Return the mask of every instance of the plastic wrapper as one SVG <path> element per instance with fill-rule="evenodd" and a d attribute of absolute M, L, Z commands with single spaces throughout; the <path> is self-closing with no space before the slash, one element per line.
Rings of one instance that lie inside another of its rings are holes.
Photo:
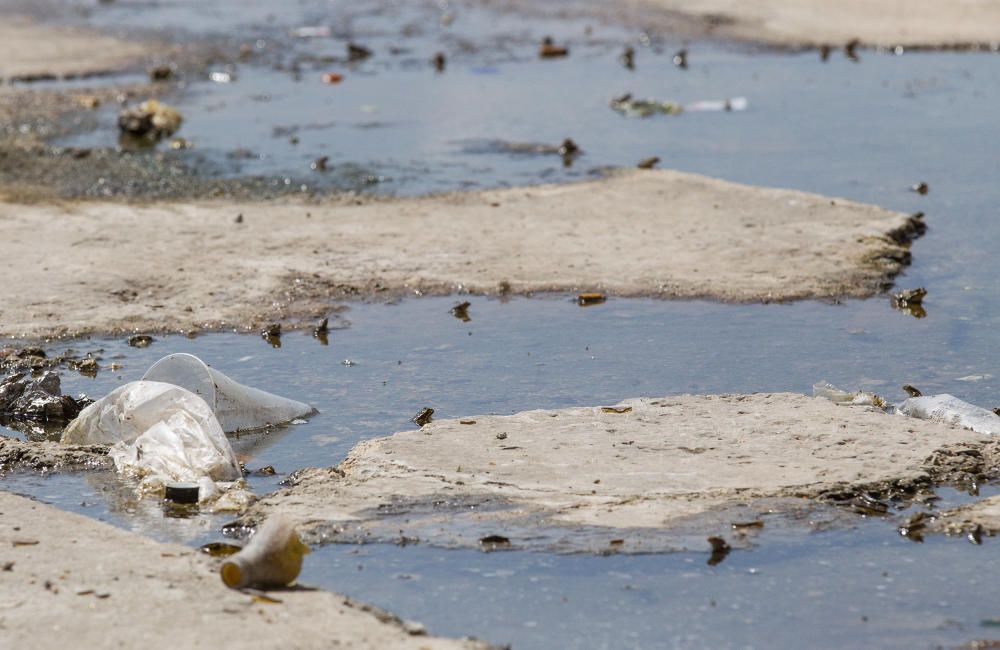
<path fill-rule="evenodd" d="M 813 385 L 813 396 L 827 399 L 837 404 L 846 405 L 853 405 L 872 406 L 881 409 L 887 409 L 888 405 L 885 399 L 873 393 L 861 391 L 857 391 L 851 392 L 842 390 L 826 382 L 820 382 Z"/>
<path fill-rule="evenodd" d="M 228 586 L 235 589 L 247 587 L 282 587 L 291 584 L 299 576 L 304 555 L 309 552 L 309 548 L 302 542 L 290 521 L 278 515 L 269 518 L 257 528 L 246 547 L 225 561 L 220 570 L 223 582 Z"/>
<path fill-rule="evenodd" d="M 132 442 L 156 424 L 168 420 L 173 414 L 185 412 L 206 430 L 219 425 L 209 405 L 197 395 L 176 385 L 152 381 L 139 381 L 125 384 L 85 408 L 69 425 L 62 436 L 61 442 L 65 444 L 88 445 L 97 444 L 108 445 L 120 442 Z"/>
<path fill-rule="evenodd" d="M 165 419 L 155 423 L 132 442 L 116 442 L 108 452 L 119 471 L 142 477 L 151 476 L 170 481 L 197 482 L 204 477 L 217 481 L 232 481 L 242 477 L 242 473 L 230 444 L 214 416 L 207 418 L 182 410 L 175 410 Z M 193 401 L 197 400 L 207 409 L 202 399 L 189 393 Z"/>
<path fill-rule="evenodd" d="M 993 411 L 979 407 L 959 399 L 949 394 L 913 397 L 906 400 L 897 407 L 897 413 L 913 417 L 941 421 L 968 429 L 983 434 L 993 434 L 1000 433 L 1000 418 Z"/>

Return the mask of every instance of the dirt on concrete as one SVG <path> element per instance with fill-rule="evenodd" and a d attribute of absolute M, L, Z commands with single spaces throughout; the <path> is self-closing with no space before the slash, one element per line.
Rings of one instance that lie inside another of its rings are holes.
<path fill-rule="evenodd" d="M 136 66 L 150 56 L 151 48 L 149 44 L 124 40 L 87 29 L 40 24 L 26 17 L 6 15 L 0 23 L 0 79 L 11 81 L 30 81 L 46 79 L 63 79 L 102 74 Z"/>
<path fill-rule="evenodd" d="M 865 46 L 941 48 L 989 47 L 1000 43 L 1000 0 L 966 0 L 947 2 L 932 0 L 841 0 L 834 2 L 823 0 L 757 0 L 750 2 L 735 0 L 634 0 L 638 5 L 666 11 L 668 16 L 692 21 L 687 28 L 723 38 L 732 38 L 785 47 L 841 46 L 855 39 Z"/>
<path fill-rule="evenodd" d="M 612 295 L 718 299 L 743 302 L 870 296 L 885 290 L 910 259 L 908 241 L 923 232 L 922 220 L 867 205 L 794 191 L 747 186 L 674 171 L 636 171 L 581 184 L 500 190 L 354 205 L 346 198 L 320 205 L 297 203 L 180 203 L 139 206 L 114 203 L 0 204 L 0 230 L 6 250 L 0 265 L 0 334 L 31 337 L 100 332 L 182 330 L 225 327 L 252 328 L 263 322 L 322 314 L 336 297 L 461 292 L 487 294 L 556 291 L 601 291 Z"/>
<path fill-rule="evenodd" d="M 781 512 L 800 521 L 820 503 L 843 505 L 866 514 L 890 514 L 886 499 L 903 498 L 968 473 L 997 473 L 1000 443 L 941 423 L 890 415 L 870 407 L 838 406 L 827 400 L 781 393 L 632 399 L 604 407 L 528 411 L 509 416 L 475 416 L 459 420 L 434 421 L 417 430 L 359 443 L 337 468 L 301 470 L 287 487 L 261 499 L 244 517 L 251 522 L 278 511 L 301 522 L 311 541 L 392 541 L 411 537 L 446 546 L 477 545 L 481 536 L 498 531 L 519 547 L 576 552 L 601 550 L 626 530 L 631 544 L 618 550 L 653 551 L 674 549 L 686 539 L 699 539 L 731 524 Z"/>
<path fill-rule="evenodd" d="M 405 623 L 390 614 L 330 592 L 304 588 L 269 591 L 266 598 L 226 588 L 218 576 L 218 561 L 181 545 L 162 544 L 91 519 L 0 491 L 0 627 L 8 647 L 54 648 L 75 647 L 134 647 L 170 649 L 203 647 L 366 648 L 486 648 L 482 643 L 425 636 L 419 625 Z M 309 556 L 299 581 L 308 582 Z"/>

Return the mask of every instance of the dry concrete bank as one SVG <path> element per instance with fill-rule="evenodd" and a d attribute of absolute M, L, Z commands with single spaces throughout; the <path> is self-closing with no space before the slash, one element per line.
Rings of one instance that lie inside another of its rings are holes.
<path fill-rule="evenodd" d="M 763 516 L 771 527 L 814 525 L 814 508 L 819 501 L 845 503 L 870 514 L 879 514 L 880 500 L 913 495 L 959 477 L 996 474 L 1000 465 L 1000 442 L 940 423 L 891 415 L 866 407 L 838 406 L 827 400 L 783 393 L 631 399 L 614 406 L 541 411 L 433 422 L 419 429 L 360 443 L 338 467 L 299 471 L 290 486 L 265 497 L 248 511 L 246 520 L 259 520 L 275 510 L 304 523 L 310 541 L 420 541 L 447 546 L 479 546 L 481 538 L 500 533 L 515 547 L 564 551 L 658 551 L 705 546 L 705 535 L 733 532 Z"/>
<path fill-rule="evenodd" d="M 427 637 L 392 616 L 330 592 L 301 589 L 270 592 L 271 601 L 226 588 L 220 580 L 215 561 L 188 547 L 164 544 L 0 490 L 0 632 L 5 646 L 42 649 L 123 647 L 156 649 L 256 647 L 265 648 L 483 648 L 483 643 Z M 309 575 L 307 558 L 303 576 Z"/>
<path fill-rule="evenodd" d="M 85 29 L 39 24 L 26 17 L 4 16 L 0 22 L 0 80 L 47 78 L 66 78 L 99 74 L 134 66 L 150 53 L 148 47 L 142 44 L 123 40 Z"/>
<path fill-rule="evenodd" d="M 666 10 L 676 16 L 693 20 L 694 26 L 719 36 L 792 47 L 844 44 L 856 38 L 864 45 L 926 47 L 965 47 L 1000 43 L 1000 0 L 837 0 L 755 0 L 751 2 L 736 0 L 638 0 L 639 4 Z"/>
<path fill-rule="evenodd" d="M 746 186 L 674 171 L 635 171 L 576 185 L 533 187 L 364 204 L 190 203 L 138 206 L 115 203 L 0 204 L 0 232 L 4 253 L 0 263 L 0 334 L 35 337 L 57 334 L 145 329 L 182 330 L 224 326 L 251 327 L 268 320 L 324 313 L 331 298 L 360 295 L 465 291 L 478 293 L 598 290 L 617 295 L 674 298 L 709 297 L 727 301 L 766 301 L 872 295 L 886 289 L 909 260 L 908 240 L 923 231 L 921 220 L 871 206 L 794 191 Z"/>

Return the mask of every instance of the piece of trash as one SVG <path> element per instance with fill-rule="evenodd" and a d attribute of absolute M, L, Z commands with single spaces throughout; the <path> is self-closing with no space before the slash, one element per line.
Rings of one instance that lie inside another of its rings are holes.
<path fill-rule="evenodd" d="M 326 171 L 329 158 L 328 156 L 321 156 L 313 161 L 310 165 L 310 169 L 314 171 Z"/>
<path fill-rule="evenodd" d="M 844 47 L 845 57 L 854 62 L 859 62 L 860 60 L 856 50 L 860 44 L 860 40 L 855 38 L 847 42 Z"/>
<path fill-rule="evenodd" d="M 660 163 L 660 158 L 655 156 L 647 158 L 641 160 L 636 166 L 640 169 L 650 169 L 654 168 L 656 164 Z"/>
<path fill-rule="evenodd" d="M 282 587 L 291 584 L 299 576 L 304 555 L 310 552 L 308 547 L 302 542 L 291 522 L 279 515 L 273 515 L 258 527 L 244 548 L 224 562 L 220 570 L 221 579 L 228 587 L 236 589 L 248 587 Z"/>
<path fill-rule="evenodd" d="M 174 75 L 174 68 L 170 65 L 158 65 L 149 69 L 148 73 L 150 81 L 155 82 L 160 82 L 170 80 Z"/>
<path fill-rule="evenodd" d="M 726 542 L 724 538 L 716 536 L 706 538 L 711 546 L 711 555 L 707 562 L 708 566 L 715 566 L 721 563 L 727 557 L 731 550 L 731 546 Z"/>
<path fill-rule="evenodd" d="M 569 53 L 568 47 L 556 45 L 550 36 L 546 36 L 543 40 L 538 53 L 540 58 L 546 59 L 549 58 L 567 57 Z"/>
<path fill-rule="evenodd" d="M 261 337 L 263 338 L 275 347 L 280 347 L 281 325 L 277 323 L 273 323 L 264 327 L 261 332 Z"/>
<path fill-rule="evenodd" d="M 421 427 L 431 422 L 434 411 L 432 408 L 424 408 L 410 419 L 411 421 Z"/>
<path fill-rule="evenodd" d="M 764 527 L 764 522 L 761 520 L 752 520 L 754 521 L 738 522 L 731 522 L 731 528 L 737 531 L 741 531 L 749 529 L 760 529 Z"/>
<path fill-rule="evenodd" d="M 683 69 L 687 69 L 688 65 L 687 56 L 688 58 L 688 51 L 685 49 L 681 49 L 674 54 L 672 58 L 672 63 L 677 67 Z"/>
<path fill-rule="evenodd" d="M 199 499 L 199 483 L 175 482 L 165 484 L 164 489 L 164 500 L 182 504 L 191 504 L 198 503 Z"/>
<path fill-rule="evenodd" d="M 431 62 L 436 71 L 440 73 L 445 71 L 446 63 L 446 58 L 444 52 L 438 52 L 432 57 Z"/>
<path fill-rule="evenodd" d="M 372 56 L 373 54 L 372 50 L 362 45 L 350 41 L 347 45 L 347 52 L 349 61 L 357 61 L 364 60 Z"/>
<path fill-rule="evenodd" d="M 633 410 L 631 406 L 617 407 L 601 407 L 601 411 L 604 413 L 622 414 L 630 412 Z"/>
<path fill-rule="evenodd" d="M 929 191 L 929 185 L 925 182 L 920 182 L 910 187 L 911 191 L 915 192 L 922 195 L 926 195 Z"/>
<path fill-rule="evenodd" d="M 985 373 L 983 374 L 969 375 L 955 378 L 955 381 L 970 382 L 976 382 L 993 378 L 993 374 Z"/>
<path fill-rule="evenodd" d="M 464 420 L 460 420 L 459 423 L 462 425 L 472 425 L 476 424 L 476 420 L 468 419 Z"/>
<path fill-rule="evenodd" d="M 922 396 L 921 391 L 911 385 L 907 384 L 902 386 L 902 390 L 907 393 L 911 397 L 918 397 Z"/>
<path fill-rule="evenodd" d="M 23 420 L 39 422 L 67 422 L 78 416 L 84 405 L 69 395 L 61 395 L 61 383 L 58 373 L 54 371 L 45 371 L 36 377 L 32 377 L 30 372 L 15 373 L 5 378 L 0 383 L 0 416 L 14 420 Z"/>
<path fill-rule="evenodd" d="M 507 537 L 502 535 L 492 534 L 479 539 L 479 543 L 483 550 L 488 552 L 510 547 L 510 539 Z"/>
<path fill-rule="evenodd" d="M 897 408 L 898 413 L 912 417 L 941 421 L 983 434 L 993 434 L 1000 433 L 1000 417 L 991 410 L 979 407 L 959 399 L 949 394 L 938 394 L 940 395 L 912 397 L 901 403 Z"/>
<path fill-rule="evenodd" d="M 35 539 L 16 538 L 11 541 L 13 547 L 33 546 L 39 544 L 39 540 Z"/>
<path fill-rule="evenodd" d="M 214 71 L 209 74 L 209 79 L 214 82 L 223 84 L 228 83 L 235 81 L 235 76 L 231 72 L 221 71 Z"/>
<path fill-rule="evenodd" d="M 298 38 L 323 38 L 331 36 L 332 32 L 331 28 L 328 26 L 304 26 L 291 29 L 291 35 Z"/>
<path fill-rule="evenodd" d="M 354 361 L 350 359 L 344 359 L 341 363 L 342 365 L 350 367 L 358 364 Z"/>
<path fill-rule="evenodd" d="M 926 528 L 928 517 L 927 513 L 923 512 L 918 512 L 913 515 L 902 525 L 898 529 L 899 534 L 904 537 L 918 543 L 923 542 L 923 532 Z"/>
<path fill-rule="evenodd" d="M 619 58 L 619 62 L 628 70 L 634 70 L 634 57 L 635 51 L 631 46 L 627 46 Z"/>
<path fill-rule="evenodd" d="M 123 109 L 118 115 L 118 127 L 122 133 L 137 138 L 141 138 L 154 142 L 171 135 L 179 129 L 182 121 L 182 116 L 177 110 L 154 99 L 149 99 L 136 106 Z"/>
<path fill-rule="evenodd" d="M 684 111 L 689 112 L 728 112 L 743 111 L 748 108 L 748 100 L 744 97 L 736 97 L 720 100 L 705 100 L 688 103 L 683 106 Z"/>
<path fill-rule="evenodd" d="M 241 551 L 243 547 L 233 544 L 225 542 L 210 542 L 199 547 L 200 551 L 212 557 L 229 557 Z"/>
<path fill-rule="evenodd" d="M 145 348 L 152 344 L 154 341 L 153 337 L 146 335 L 134 335 L 129 337 L 127 341 L 129 346 L 139 348 Z"/>
<path fill-rule="evenodd" d="M 903 290 L 891 295 L 891 303 L 894 309 L 908 313 L 916 318 L 922 318 L 926 316 L 926 311 L 922 305 L 923 300 L 927 294 L 927 290 L 921 287 L 920 288 Z"/>
<path fill-rule="evenodd" d="M 611 99 L 609 105 L 614 110 L 628 116 L 648 117 L 660 113 L 670 115 L 679 115 L 683 109 L 679 103 L 666 101 L 635 99 L 629 92 L 627 94 Z"/>
<path fill-rule="evenodd" d="M 820 382 L 813 385 L 813 396 L 817 398 L 825 398 L 839 405 L 843 404 L 850 405 L 872 406 L 881 409 L 886 409 L 888 405 L 885 399 L 873 393 L 861 391 L 851 392 L 842 390 L 826 382 Z"/>
<path fill-rule="evenodd" d="M 343 75 L 338 73 L 328 72 L 322 75 L 321 79 L 324 84 L 339 84 L 343 79 Z"/>
<path fill-rule="evenodd" d="M 468 310 L 471 305 L 470 301 L 464 301 L 464 302 L 457 304 L 450 309 L 449 313 L 456 318 L 464 322 L 469 322 L 471 319 L 468 313 Z"/>
<path fill-rule="evenodd" d="M 499 432 L 501 433 L 497 433 L 495 437 L 499 440 L 503 440 L 507 439 L 508 435 L 506 432 Z"/>
<path fill-rule="evenodd" d="M 588 306 L 600 304 L 606 301 L 606 298 L 604 294 L 595 292 L 589 292 L 587 293 L 582 293 L 577 296 L 577 304 L 580 306 Z"/>

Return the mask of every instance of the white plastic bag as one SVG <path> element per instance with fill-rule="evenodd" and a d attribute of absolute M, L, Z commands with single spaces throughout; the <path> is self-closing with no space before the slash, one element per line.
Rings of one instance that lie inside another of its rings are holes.
<path fill-rule="evenodd" d="M 204 400 L 185 389 L 172 384 L 150 381 L 139 381 L 125 384 L 87 407 L 69 424 L 61 439 L 62 444 L 109 444 L 133 441 L 157 423 L 169 419 L 174 413 L 185 412 L 192 416 L 204 427 L 210 427 L 210 422 L 217 422 L 212 410 Z"/>
<path fill-rule="evenodd" d="M 906 400 L 897 407 L 898 413 L 912 417 L 936 420 L 959 426 L 983 434 L 993 434 L 1000 433 L 1000 418 L 994 412 L 963 401 L 949 394 L 938 394 L 938 395 L 914 397 Z"/>
<path fill-rule="evenodd" d="M 109 449 L 109 454 L 119 471 L 141 477 L 152 476 L 164 481 L 199 482 L 204 476 L 216 481 L 232 481 L 242 477 L 241 471 L 230 444 L 214 416 L 208 419 L 203 418 L 184 410 L 176 410 L 165 419 L 156 423 L 131 443 L 117 442 Z M 190 394 L 192 398 L 198 400 L 207 410 L 207 405 L 198 397 Z"/>

